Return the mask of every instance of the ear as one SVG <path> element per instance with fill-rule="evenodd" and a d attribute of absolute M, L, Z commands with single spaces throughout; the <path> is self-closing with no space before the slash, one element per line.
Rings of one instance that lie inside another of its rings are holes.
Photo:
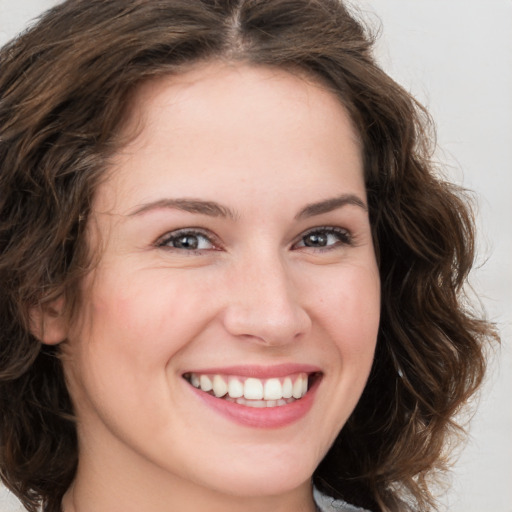
<path fill-rule="evenodd" d="M 65 340 L 67 336 L 67 319 L 65 313 L 65 301 L 64 297 L 59 297 L 58 299 L 46 304 L 36 306 L 30 309 L 29 313 L 30 317 L 30 331 L 41 343 L 49 345 L 55 345 Z"/>

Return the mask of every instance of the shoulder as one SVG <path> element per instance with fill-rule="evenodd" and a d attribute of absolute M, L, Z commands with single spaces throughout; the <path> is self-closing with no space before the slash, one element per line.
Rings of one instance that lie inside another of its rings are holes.
<path fill-rule="evenodd" d="M 318 489 L 314 488 L 313 493 L 315 502 L 320 512 L 371 512 L 369 511 L 349 504 L 344 501 L 335 499 L 320 492 Z"/>

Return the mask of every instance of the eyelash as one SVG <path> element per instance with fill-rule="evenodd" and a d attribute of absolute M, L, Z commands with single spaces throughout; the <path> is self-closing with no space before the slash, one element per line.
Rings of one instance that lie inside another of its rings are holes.
<path fill-rule="evenodd" d="M 301 248 L 307 248 L 314 251 L 322 252 L 336 249 L 342 246 L 349 246 L 353 245 L 353 239 L 351 234 L 347 229 L 330 226 L 321 226 L 310 229 L 301 235 L 299 241 L 294 243 L 294 247 L 300 242 L 304 242 L 304 239 L 309 236 L 315 234 L 330 235 L 334 235 L 338 239 L 336 243 L 326 246 L 322 246 L 316 247 L 312 246 L 302 245 Z"/>
<path fill-rule="evenodd" d="M 199 254 L 209 250 L 219 250 L 223 247 L 211 233 L 196 229 L 190 228 L 185 228 L 167 234 L 156 242 L 156 246 L 165 249 L 183 251 L 190 254 Z M 335 249 L 341 246 L 348 246 L 353 245 L 353 241 L 352 236 L 348 230 L 342 228 L 330 226 L 319 226 L 311 229 L 302 234 L 297 241 L 292 244 L 292 248 L 308 249 L 317 252 L 323 252 Z M 201 238 L 207 241 L 212 247 L 206 248 L 195 247 L 187 249 L 183 247 L 174 247 L 168 244 L 177 242 L 181 238 L 183 239 L 187 237 L 192 237 Z M 338 240 L 334 243 L 329 245 L 316 247 L 309 245 L 304 242 L 305 238 L 314 234 L 322 235 L 328 237 L 334 235 Z M 302 242 L 303 245 L 297 245 Z"/>
<path fill-rule="evenodd" d="M 181 250 L 188 253 L 197 254 L 201 253 L 206 250 L 220 250 L 221 245 L 212 234 L 198 229 L 185 228 L 168 233 L 158 240 L 156 244 L 159 247 L 171 250 Z M 198 248 L 186 249 L 182 247 L 174 247 L 169 245 L 172 241 L 176 242 L 181 238 L 189 237 L 191 236 L 204 239 L 213 247 L 209 248 Z"/>

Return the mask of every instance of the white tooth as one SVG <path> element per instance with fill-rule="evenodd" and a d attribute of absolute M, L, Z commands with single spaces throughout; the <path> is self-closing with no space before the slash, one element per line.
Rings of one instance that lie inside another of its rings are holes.
<path fill-rule="evenodd" d="M 257 408 L 265 408 L 266 406 L 266 402 L 263 400 L 248 400 L 245 405 L 250 407 Z"/>
<path fill-rule="evenodd" d="M 212 382 L 210 378 L 206 375 L 201 375 L 200 378 L 200 386 L 203 391 L 207 392 L 212 390 L 213 388 Z"/>
<path fill-rule="evenodd" d="M 219 375 L 215 375 L 213 381 L 213 390 L 216 397 L 220 397 L 224 396 L 227 392 L 228 391 L 228 387 L 224 379 Z"/>
<path fill-rule="evenodd" d="M 246 399 L 259 400 L 263 399 L 263 386 L 262 382 L 258 379 L 253 378 L 249 378 L 245 380 L 244 389 L 244 396 Z"/>
<path fill-rule="evenodd" d="M 303 385 L 302 380 L 303 380 L 301 375 L 299 375 L 293 385 L 293 389 L 292 396 L 297 399 L 301 398 L 302 396 L 302 389 Z"/>
<path fill-rule="evenodd" d="M 199 388 L 200 386 L 200 382 L 199 377 L 195 374 L 191 374 L 191 383 L 194 387 Z"/>
<path fill-rule="evenodd" d="M 264 394 L 263 398 L 266 400 L 277 400 L 282 398 L 283 394 L 282 387 L 280 382 L 278 378 L 273 378 L 266 381 L 264 387 Z"/>
<path fill-rule="evenodd" d="M 291 398 L 293 394 L 293 385 L 290 377 L 286 377 L 284 380 L 282 388 L 282 397 L 285 398 Z"/>
<path fill-rule="evenodd" d="M 308 387 L 308 378 L 307 374 L 304 374 L 302 378 L 302 396 L 303 396 L 307 393 Z"/>
<path fill-rule="evenodd" d="M 244 406 L 257 408 L 272 407 L 276 407 L 286 405 L 296 400 L 293 398 L 288 399 L 270 400 L 248 400 L 242 397 L 234 399 L 228 396 L 224 399 Z"/>
<path fill-rule="evenodd" d="M 228 388 L 228 392 L 230 397 L 234 398 L 238 398 L 243 396 L 244 392 L 244 387 L 240 380 L 236 378 L 231 378 L 229 379 Z"/>

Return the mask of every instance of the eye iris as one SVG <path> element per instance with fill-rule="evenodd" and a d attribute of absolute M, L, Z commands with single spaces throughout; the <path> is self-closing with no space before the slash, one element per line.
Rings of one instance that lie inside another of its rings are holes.
<path fill-rule="evenodd" d="M 175 239 L 174 244 L 175 248 L 188 249 L 197 249 L 199 244 L 197 235 L 186 234 L 179 237 Z"/>
<path fill-rule="evenodd" d="M 312 247 L 322 247 L 327 245 L 327 236 L 325 233 L 321 233 L 315 232 L 316 233 L 311 233 L 304 237 L 303 241 L 304 241 L 305 246 Z"/>

